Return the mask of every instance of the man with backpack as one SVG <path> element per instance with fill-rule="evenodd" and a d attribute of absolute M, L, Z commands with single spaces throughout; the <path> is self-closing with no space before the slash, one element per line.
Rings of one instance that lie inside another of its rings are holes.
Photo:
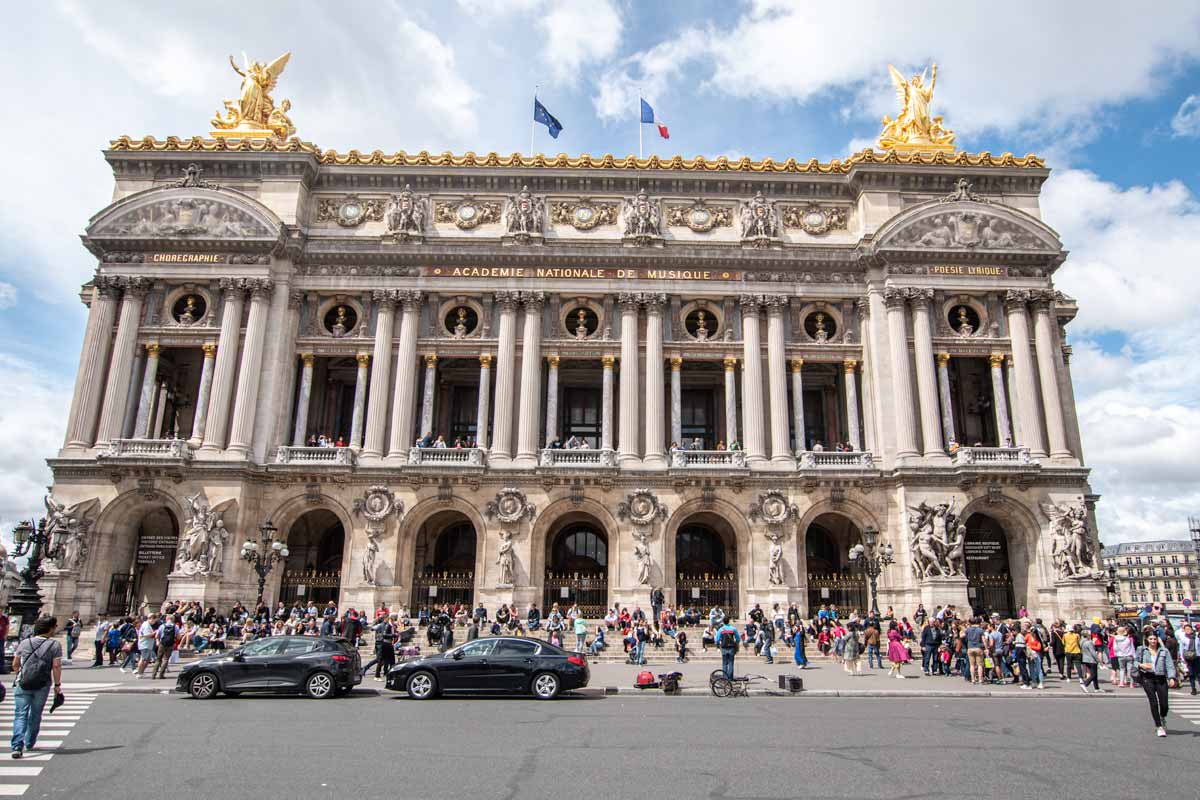
<path fill-rule="evenodd" d="M 161 679 L 166 677 L 167 670 L 177 640 L 179 619 L 167 616 L 159 627 L 155 636 L 156 640 L 157 656 L 152 676 L 153 679 Z"/>
<path fill-rule="evenodd" d="M 732 679 L 734 675 L 734 665 L 735 657 L 739 647 L 740 641 L 738 630 L 732 625 L 727 617 L 723 619 L 721 627 L 717 630 L 715 638 L 722 657 L 722 670 L 727 678 Z"/>
<path fill-rule="evenodd" d="M 56 695 L 61 694 L 62 647 L 53 637 L 57 629 L 57 619 L 53 617 L 39 617 L 33 627 L 33 635 L 19 643 L 13 656 L 13 669 L 17 676 L 13 692 L 13 730 L 11 740 L 12 759 L 20 759 L 26 750 L 34 750 L 40 728 L 42 713 L 52 685 Z"/>

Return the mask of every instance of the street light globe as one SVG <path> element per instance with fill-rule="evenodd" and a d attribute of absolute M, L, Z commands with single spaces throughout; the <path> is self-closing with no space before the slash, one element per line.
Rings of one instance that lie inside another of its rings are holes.
<path fill-rule="evenodd" d="M 278 552 L 282 550 L 284 546 L 282 542 L 277 540 L 272 542 L 271 546 L 274 551 Z"/>
<path fill-rule="evenodd" d="M 289 554 L 289 549 L 285 546 L 281 549 L 280 554 L 283 558 L 287 558 Z"/>

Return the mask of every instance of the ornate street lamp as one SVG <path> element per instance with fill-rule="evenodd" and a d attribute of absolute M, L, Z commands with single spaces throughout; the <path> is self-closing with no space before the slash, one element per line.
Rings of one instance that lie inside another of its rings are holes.
<path fill-rule="evenodd" d="M 892 544 L 885 544 L 879 547 L 879 531 L 869 526 L 863 532 L 863 542 L 850 548 L 849 557 L 852 567 L 862 570 L 868 577 L 870 589 L 871 615 L 877 618 L 879 614 L 877 602 L 877 579 L 883 568 L 894 562 Z"/>
<path fill-rule="evenodd" d="M 45 575 L 41 567 L 43 559 L 56 559 L 61 553 L 63 540 L 55 541 L 54 531 L 48 527 L 46 518 L 41 518 L 35 526 L 32 520 L 21 520 L 13 530 L 14 550 L 12 555 L 17 558 L 28 555 L 26 566 L 20 573 L 23 581 L 9 602 L 10 614 L 20 618 L 19 635 L 23 638 L 26 630 L 30 630 L 42 607 L 42 599 L 37 582 Z"/>
<path fill-rule="evenodd" d="M 1110 596 L 1110 601 L 1114 608 L 1118 607 L 1120 598 L 1119 591 L 1118 576 L 1119 572 L 1116 566 L 1110 564 L 1107 570 L 1108 581 L 1107 590 Z"/>
<path fill-rule="evenodd" d="M 251 564 L 259 577 L 258 584 L 258 604 L 262 605 L 266 579 L 275 563 L 288 557 L 289 552 L 285 543 L 275 538 L 277 530 L 269 518 L 259 527 L 260 537 L 259 542 L 249 539 L 242 545 L 241 558 Z"/>

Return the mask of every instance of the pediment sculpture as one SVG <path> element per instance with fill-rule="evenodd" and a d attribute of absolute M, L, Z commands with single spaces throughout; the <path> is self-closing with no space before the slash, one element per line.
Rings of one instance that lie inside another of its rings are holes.
<path fill-rule="evenodd" d="M 525 242 L 542 235 L 546 211 L 544 200 L 531 194 L 529 189 L 526 185 L 517 195 L 506 198 L 502 218 L 505 235 Z"/>
<path fill-rule="evenodd" d="M 1047 246 L 1036 236 L 1015 223 L 972 208 L 957 210 L 950 210 L 920 219 L 905 227 L 896 234 L 893 244 L 903 247 L 961 250 L 1047 250 Z"/>
<path fill-rule="evenodd" d="M 49 494 L 43 498 L 47 514 L 47 532 L 52 547 L 57 554 L 54 560 L 55 567 L 60 570 L 78 570 L 83 566 L 90 551 L 90 534 L 100 503 L 98 498 L 76 504 L 68 508 L 65 503 L 58 502 Z"/>
<path fill-rule="evenodd" d="M 1043 511 L 1048 515 L 1050 522 L 1051 557 L 1059 580 L 1082 580 L 1102 577 L 1102 573 L 1094 567 L 1095 560 L 1091 542 L 1085 504 L 1080 502 L 1074 505 L 1041 504 Z"/>
<path fill-rule="evenodd" d="M 779 222 L 774 204 L 767 200 L 759 191 L 752 199 L 741 204 L 739 212 L 740 233 L 742 241 L 757 246 L 767 246 L 778 240 Z"/>
<path fill-rule="evenodd" d="M 202 194 L 175 196 L 143 204 L 98 225 L 91 235 L 142 238 L 179 237 L 225 239 L 258 238 L 272 237 L 276 234 L 260 221 L 236 205 Z"/>
<path fill-rule="evenodd" d="M 661 216 L 658 203 L 651 200 L 643 188 L 635 197 L 626 199 L 622 212 L 623 237 L 632 240 L 639 244 L 647 244 L 661 238 Z"/>

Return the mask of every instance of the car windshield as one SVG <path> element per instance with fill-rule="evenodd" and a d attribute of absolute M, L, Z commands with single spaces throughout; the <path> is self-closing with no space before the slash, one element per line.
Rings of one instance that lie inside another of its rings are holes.
<path fill-rule="evenodd" d="M 493 639 L 482 639 L 470 642 L 459 648 L 456 652 L 468 657 L 480 657 L 490 655 L 494 650 L 497 642 Z"/>

